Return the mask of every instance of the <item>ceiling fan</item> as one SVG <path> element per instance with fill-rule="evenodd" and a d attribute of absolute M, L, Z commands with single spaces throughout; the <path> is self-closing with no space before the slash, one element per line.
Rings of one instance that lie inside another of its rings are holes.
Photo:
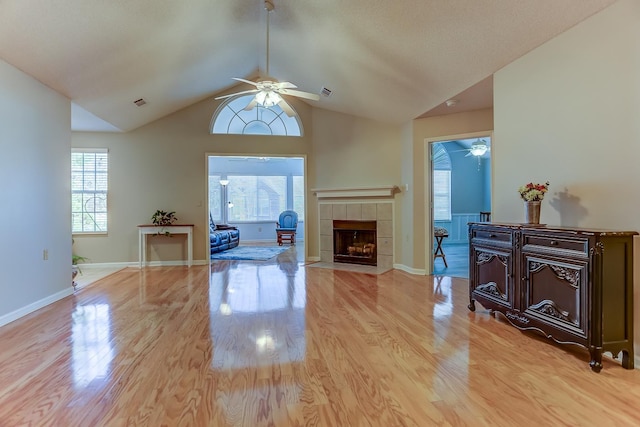
<path fill-rule="evenodd" d="M 460 151 L 469 151 L 465 157 L 471 156 L 480 157 L 486 153 L 490 151 L 490 147 L 485 140 L 478 139 L 471 144 L 470 148 L 462 150 Z"/>
<path fill-rule="evenodd" d="M 244 109 L 248 111 L 259 105 L 267 108 L 272 106 L 277 105 L 291 118 L 297 114 L 281 95 L 298 97 L 306 99 L 318 101 L 320 97 L 316 94 L 296 90 L 297 86 L 290 82 L 279 82 L 275 80 L 262 80 L 255 82 L 240 78 L 232 78 L 235 80 L 255 86 L 255 89 L 243 91 L 221 96 L 214 98 L 217 100 L 231 97 L 243 94 L 255 93 L 255 97 L 250 102 Z M 266 74 L 269 75 L 269 15 L 276 8 L 271 0 L 265 0 L 264 2 L 267 13 L 266 50 Z"/>
<path fill-rule="evenodd" d="M 486 140 L 482 140 L 478 137 L 477 140 L 472 143 L 469 148 L 465 148 L 461 150 L 456 150 L 455 152 L 467 151 L 468 152 L 465 157 L 473 156 L 473 157 L 477 158 L 478 164 L 478 171 L 480 171 L 481 159 L 486 153 L 490 152 L 490 147 L 489 142 L 488 144 Z"/>

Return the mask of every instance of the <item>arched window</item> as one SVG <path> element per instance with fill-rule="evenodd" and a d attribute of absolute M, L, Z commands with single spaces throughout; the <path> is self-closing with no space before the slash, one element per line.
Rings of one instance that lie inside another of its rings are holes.
<path fill-rule="evenodd" d="M 449 154 L 441 143 L 433 143 L 432 148 L 433 176 L 433 189 L 434 221 L 451 221 L 451 160 Z"/>
<path fill-rule="evenodd" d="M 288 136 L 302 136 L 302 126 L 297 114 L 290 118 L 278 105 L 267 108 L 258 105 L 249 111 L 243 110 L 255 96 L 252 94 L 229 98 L 219 106 L 213 115 L 210 128 L 210 133 L 217 134 L 273 135 Z"/>
<path fill-rule="evenodd" d="M 432 152 L 433 170 L 451 170 L 451 160 L 449 155 L 442 143 L 434 143 L 432 148 Z"/>

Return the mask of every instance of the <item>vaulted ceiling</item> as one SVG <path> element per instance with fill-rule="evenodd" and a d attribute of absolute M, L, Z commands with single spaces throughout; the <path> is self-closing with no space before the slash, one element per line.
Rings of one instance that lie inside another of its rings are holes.
<path fill-rule="evenodd" d="M 422 116 L 477 109 L 492 105 L 492 75 L 500 68 L 616 1 L 606 0 L 273 0 L 276 9 L 270 14 L 270 75 L 281 81 L 291 81 L 304 91 L 318 93 L 324 88 L 332 90 L 331 96 L 308 102 L 317 107 L 392 123 L 403 123 Z M 266 73 L 266 12 L 263 0 L 118 0 L 100 1 L 78 0 L 0 0 L 0 58 L 73 100 L 73 128 L 77 130 L 131 130 L 226 90 L 236 83 L 231 77 L 254 79 Z M 453 108 L 442 105 L 450 97 L 459 100 Z M 140 108 L 133 103 L 142 97 L 147 103 Z M 250 89 L 246 84 L 238 84 L 236 90 Z"/>

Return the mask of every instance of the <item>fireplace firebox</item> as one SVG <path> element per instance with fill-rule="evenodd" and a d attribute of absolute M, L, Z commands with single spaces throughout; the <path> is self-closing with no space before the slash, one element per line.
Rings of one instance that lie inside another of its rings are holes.
<path fill-rule="evenodd" d="M 375 221 L 339 220 L 333 220 L 333 227 L 334 255 L 334 262 L 351 263 L 377 266 L 376 232 L 377 226 Z"/>

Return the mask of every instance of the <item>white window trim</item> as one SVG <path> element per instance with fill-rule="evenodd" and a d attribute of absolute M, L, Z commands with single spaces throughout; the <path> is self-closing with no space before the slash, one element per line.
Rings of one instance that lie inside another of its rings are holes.
<path fill-rule="evenodd" d="M 104 235 L 108 234 L 109 226 L 109 211 L 108 207 L 109 189 L 109 185 L 107 185 L 106 197 L 107 199 L 107 226 L 106 230 L 102 231 L 73 231 L 73 223 L 72 226 L 72 235 Z M 105 148 L 72 148 L 70 153 L 109 153 L 109 150 Z M 107 156 L 107 180 L 109 180 L 109 172 L 110 160 Z"/>

